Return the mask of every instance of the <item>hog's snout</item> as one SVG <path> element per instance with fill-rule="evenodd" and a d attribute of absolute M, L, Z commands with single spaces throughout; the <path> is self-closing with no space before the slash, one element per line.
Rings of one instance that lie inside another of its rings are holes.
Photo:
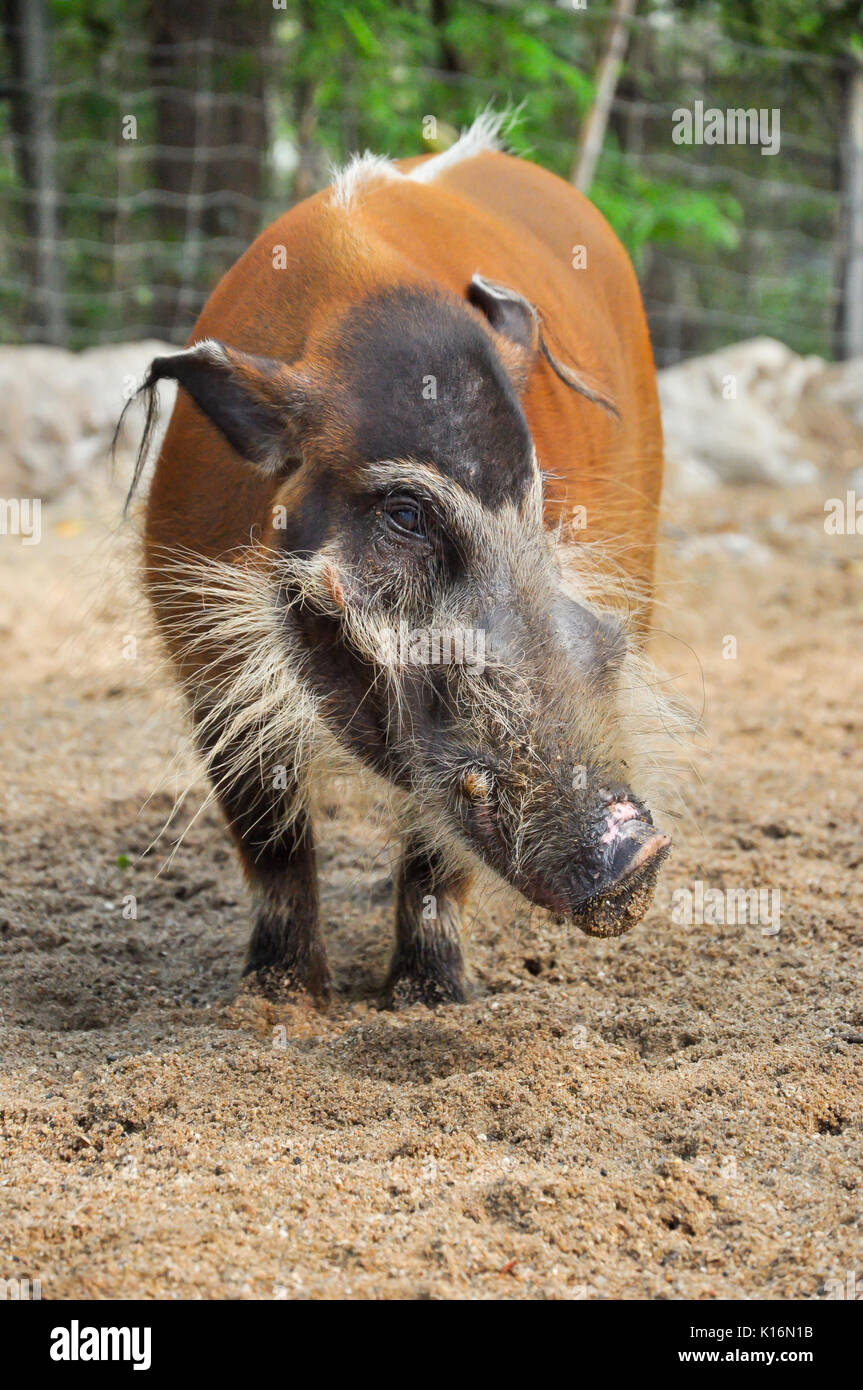
<path fill-rule="evenodd" d="M 485 856 L 532 901 L 575 923 L 590 936 L 617 936 L 630 929 L 644 914 L 651 900 L 661 863 L 670 851 L 671 838 L 654 825 L 648 809 L 624 790 L 612 792 L 602 788 L 587 797 L 587 802 L 573 818 L 555 869 L 556 855 L 547 853 L 569 816 L 561 805 L 533 863 L 530 856 L 513 871 L 507 836 L 492 778 L 483 771 L 473 769 L 462 777 L 461 790 L 465 805 L 463 824 Z"/>
<path fill-rule="evenodd" d="M 603 881 L 609 889 L 634 876 L 654 859 L 657 854 L 663 854 L 671 845 L 670 837 L 645 821 L 635 819 L 628 821 L 606 845 L 603 857 L 605 861 Z"/>
<path fill-rule="evenodd" d="M 671 838 L 652 824 L 650 812 L 627 797 L 614 797 L 607 793 L 600 793 L 603 804 L 600 813 L 598 842 L 583 847 L 572 876 L 571 910 L 573 918 L 583 930 L 592 935 L 615 936 L 627 931 L 645 912 L 653 893 L 660 866 L 671 846 Z"/>

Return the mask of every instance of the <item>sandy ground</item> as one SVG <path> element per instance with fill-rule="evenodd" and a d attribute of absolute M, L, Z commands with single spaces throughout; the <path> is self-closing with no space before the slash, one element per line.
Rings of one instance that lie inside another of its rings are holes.
<path fill-rule="evenodd" d="M 165 868 L 176 824 L 148 851 L 172 808 L 180 724 L 164 691 L 149 678 L 149 643 L 110 561 L 96 507 L 47 510 L 41 546 L 0 539 L 3 710 L 0 938 L 0 1277 L 40 1279 L 43 1297 L 813 1298 L 863 1264 L 860 1073 L 863 1060 L 861 734 L 863 730 L 863 538 L 824 536 L 822 488 L 791 492 L 723 491 L 669 510 L 664 530 L 672 579 L 658 623 L 675 634 L 660 653 L 690 696 L 706 699 L 701 775 L 650 916 L 621 941 L 597 941 L 494 897 L 477 904 L 472 946 L 477 998 L 467 1006 L 384 1014 L 375 1007 L 391 930 L 386 841 L 345 804 L 321 828 L 324 917 L 339 993 L 327 1014 L 303 1004 L 272 1006 L 237 989 L 248 926 L 244 890 L 226 832 L 215 811 L 204 811 Z M 709 886 L 779 889 L 781 931 L 770 937 L 757 925 L 675 925 L 671 893 L 698 880 Z M 704 535 L 743 529 L 769 549 L 764 564 L 740 560 Z"/>

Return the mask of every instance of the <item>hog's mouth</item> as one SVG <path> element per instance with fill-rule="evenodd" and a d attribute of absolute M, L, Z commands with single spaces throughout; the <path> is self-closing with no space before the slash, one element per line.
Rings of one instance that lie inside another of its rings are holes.
<path fill-rule="evenodd" d="M 598 937 L 614 937 L 624 934 L 644 916 L 651 902 L 661 866 L 671 849 L 671 838 L 653 824 L 652 816 L 644 806 L 627 797 L 612 797 L 610 793 L 600 792 L 600 809 L 591 833 L 574 855 L 569 867 L 553 877 L 525 866 L 504 875 L 528 900 L 577 925 L 584 933 Z M 502 841 L 489 807 L 484 804 L 475 822 L 491 861 L 500 869 Z"/>
<path fill-rule="evenodd" d="M 572 922 L 587 934 L 598 937 L 616 937 L 630 930 L 645 914 L 652 900 L 661 866 L 670 851 L 671 839 L 647 821 L 630 817 L 625 823 L 616 827 L 614 836 L 602 842 L 598 861 L 589 867 L 580 865 L 569 872 L 564 885 L 556 887 L 545 884 L 535 875 L 525 875 L 523 883 L 518 885 L 525 896 Z"/>

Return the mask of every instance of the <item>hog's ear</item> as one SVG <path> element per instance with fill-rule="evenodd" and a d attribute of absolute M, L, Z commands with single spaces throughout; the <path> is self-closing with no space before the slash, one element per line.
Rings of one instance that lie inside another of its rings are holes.
<path fill-rule="evenodd" d="M 277 476 L 298 452 L 315 406 L 311 379 L 296 368 L 269 358 L 251 355 L 208 338 L 182 351 L 153 360 L 143 387 L 148 390 L 164 377 L 176 380 L 191 396 L 199 408 L 240 455 L 271 476 Z"/>
<path fill-rule="evenodd" d="M 470 303 L 483 312 L 489 323 L 499 336 L 498 353 L 517 391 L 522 395 L 538 355 L 542 356 L 559 378 L 572 389 L 605 410 L 619 421 L 619 412 L 611 394 L 599 384 L 577 369 L 562 362 L 549 348 L 543 333 L 540 315 L 536 307 L 516 291 L 475 274 L 467 290 L 467 297 Z"/>
<path fill-rule="evenodd" d="M 524 391 L 539 350 L 540 340 L 538 316 L 532 305 L 516 291 L 475 274 L 467 290 L 468 301 L 485 316 L 498 338 L 497 351 L 519 395 Z"/>

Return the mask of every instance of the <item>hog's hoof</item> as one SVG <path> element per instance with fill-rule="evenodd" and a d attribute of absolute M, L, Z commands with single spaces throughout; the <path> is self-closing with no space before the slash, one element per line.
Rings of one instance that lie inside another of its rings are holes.
<path fill-rule="evenodd" d="M 328 1005 L 332 994 L 330 976 L 298 971 L 294 968 L 267 964 L 259 964 L 249 961 L 244 968 L 241 984 L 243 988 L 272 1002 L 287 1002 L 303 998 L 322 1008 Z"/>
<path fill-rule="evenodd" d="M 391 974 L 384 987 L 381 997 L 381 1007 L 390 1010 L 398 1010 L 420 1003 L 434 1009 L 447 1004 L 459 1004 L 467 1002 L 469 995 L 462 977 L 442 972 L 433 975 Z"/>

